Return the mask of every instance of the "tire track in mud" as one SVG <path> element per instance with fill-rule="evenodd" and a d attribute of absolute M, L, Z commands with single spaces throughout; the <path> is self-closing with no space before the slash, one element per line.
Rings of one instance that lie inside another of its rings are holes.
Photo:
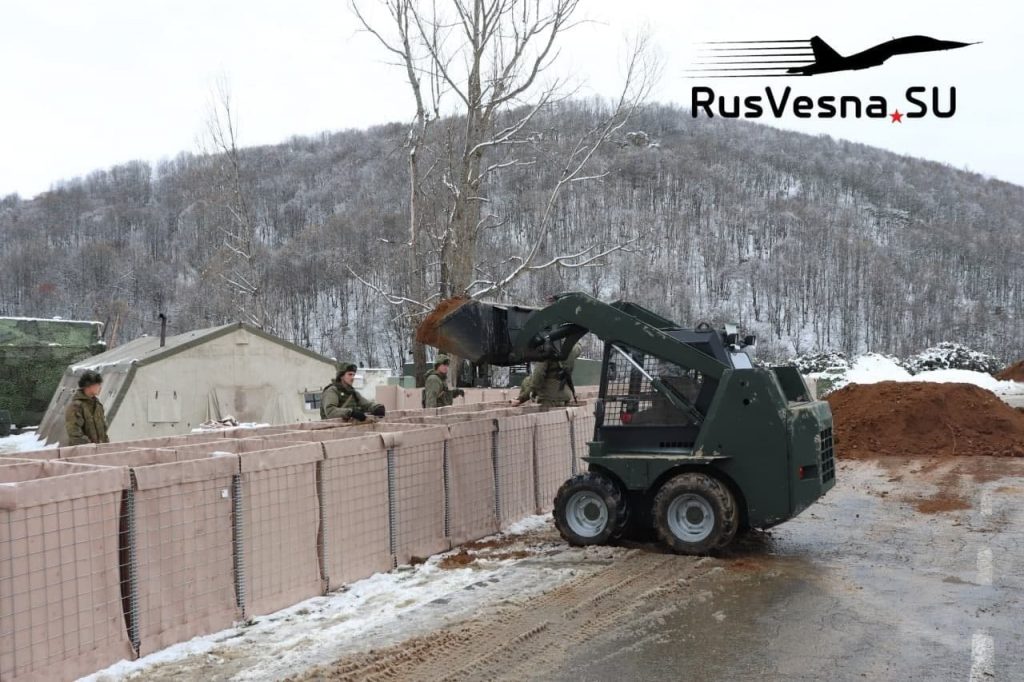
<path fill-rule="evenodd" d="M 514 605 L 500 607 L 473 620 L 410 639 L 398 645 L 344 657 L 334 663 L 291 678 L 295 681 L 324 680 L 359 680 L 376 681 L 410 679 L 463 680 L 472 679 L 515 680 L 543 678 L 548 671 L 556 670 L 580 644 L 624 627 L 631 629 L 677 607 L 670 602 L 682 603 L 683 593 L 692 592 L 690 582 L 714 569 L 715 560 L 632 551 L 596 573 L 574 579 L 546 593 Z"/>

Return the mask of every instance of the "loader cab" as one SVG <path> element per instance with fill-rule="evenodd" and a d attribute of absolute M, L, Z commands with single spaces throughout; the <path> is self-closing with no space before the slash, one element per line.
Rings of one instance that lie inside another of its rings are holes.
<path fill-rule="evenodd" d="M 681 395 L 702 416 L 706 416 L 718 388 L 717 379 L 619 342 L 607 341 L 604 349 L 595 438 L 604 442 L 607 448 L 617 451 L 656 451 L 684 452 L 692 449 L 700 431 L 700 418 L 691 412 L 679 409 L 652 385 L 652 379 L 659 380 Z M 727 343 L 728 336 L 706 325 L 702 325 L 696 329 L 662 329 L 667 335 L 734 369 L 748 369 L 752 367 L 750 357 L 734 344 Z"/>
<path fill-rule="evenodd" d="M 605 348 L 595 438 L 616 451 L 679 450 L 692 448 L 700 429 L 700 424 L 694 416 L 674 405 L 653 386 L 647 375 L 663 382 L 681 395 L 701 413 L 705 415 L 717 389 L 717 381 L 698 372 L 619 343 L 606 343 Z"/>

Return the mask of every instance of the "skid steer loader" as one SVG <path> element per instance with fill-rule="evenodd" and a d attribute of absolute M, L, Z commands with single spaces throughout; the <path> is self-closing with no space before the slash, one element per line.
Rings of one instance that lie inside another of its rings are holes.
<path fill-rule="evenodd" d="M 502 366 L 566 357 L 575 343 L 589 332 L 605 342 L 599 397 L 594 403 L 596 426 L 587 454 L 588 471 L 571 478 L 561 486 L 554 503 L 554 520 L 562 536 L 572 545 L 603 544 L 632 528 L 653 527 L 660 539 L 677 553 L 704 554 L 726 547 L 742 527 L 768 528 L 794 517 L 835 485 L 831 412 L 826 402 L 811 399 L 796 367 L 755 368 L 742 347 L 753 343 L 752 337 L 741 340 L 732 326 L 718 332 L 704 324 L 688 330 L 636 304 L 626 302 L 604 303 L 583 293 L 555 296 L 553 304 L 540 308 L 491 304 L 472 300 L 449 300 L 438 307 L 417 329 L 418 340 L 476 362 Z"/>

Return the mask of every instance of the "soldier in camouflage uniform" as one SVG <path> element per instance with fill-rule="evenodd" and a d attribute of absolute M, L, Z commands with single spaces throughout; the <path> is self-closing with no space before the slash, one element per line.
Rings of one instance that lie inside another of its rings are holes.
<path fill-rule="evenodd" d="M 458 388 L 450 389 L 446 382 L 450 361 L 448 357 L 440 354 L 435 361 L 434 368 L 426 374 L 423 396 L 423 408 L 445 407 L 452 405 L 454 398 L 464 395 L 464 391 Z"/>
<path fill-rule="evenodd" d="M 575 397 L 571 376 L 575 365 L 575 361 L 582 352 L 578 344 L 571 349 L 566 361 L 552 360 L 533 363 L 530 376 L 525 380 L 516 404 L 521 404 L 533 397 L 543 406 L 559 407 L 568 405 Z"/>
<path fill-rule="evenodd" d="M 518 398 L 512 401 L 513 404 L 520 405 L 533 399 L 534 397 L 532 386 L 532 377 L 527 375 L 523 380 L 520 386 L 520 392 Z"/>
<path fill-rule="evenodd" d="M 102 387 L 102 378 L 100 374 L 91 370 L 83 373 L 79 380 L 79 390 L 75 392 L 65 412 L 66 431 L 69 445 L 80 445 L 92 443 L 109 443 L 103 405 L 97 397 Z"/>
<path fill-rule="evenodd" d="M 322 419 L 342 418 L 348 421 L 365 421 L 368 414 L 382 418 L 385 414 L 385 407 L 380 404 L 363 398 L 352 385 L 358 368 L 353 364 L 346 364 L 341 367 L 334 382 L 325 387 L 322 394 L 320 412 Z"/>

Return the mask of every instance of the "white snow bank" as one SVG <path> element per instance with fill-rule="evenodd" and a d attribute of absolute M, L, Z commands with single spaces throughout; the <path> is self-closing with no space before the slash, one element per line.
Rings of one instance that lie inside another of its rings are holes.
<path fill-rule="evenodd" d="M 913 380 L 911 374 L 897 364 L 894 359 L 878 354 L 867 354 L 856 359 L 846 374 L 844 384 L 853 383 L 865 384 L 886 381 L 908 381 Z"/>
<path fill-rule="evenodd" d="M 57 448 L 57 444 L 48 445 L 40 438 L 36 432 L 32 431 L 3 438 L 0 438 L 0 454 L 7 454 Z"/>
<path fill-rule="evenodd" d="M 852 383 L 869 384 L 887 381 L 949 383 L 959 383 L 972 384 L 1001 395 L 1024 394 L 1024 383 L 1012 381 L 1001 381 L 986 373 L 959 369 L 942 369 L 923 372 L 913 375 L 899 365 L 891 358 L 877 354 L 868 354 L 857 358 L 843 378 L 834 384 L 837 389 Z"/>

